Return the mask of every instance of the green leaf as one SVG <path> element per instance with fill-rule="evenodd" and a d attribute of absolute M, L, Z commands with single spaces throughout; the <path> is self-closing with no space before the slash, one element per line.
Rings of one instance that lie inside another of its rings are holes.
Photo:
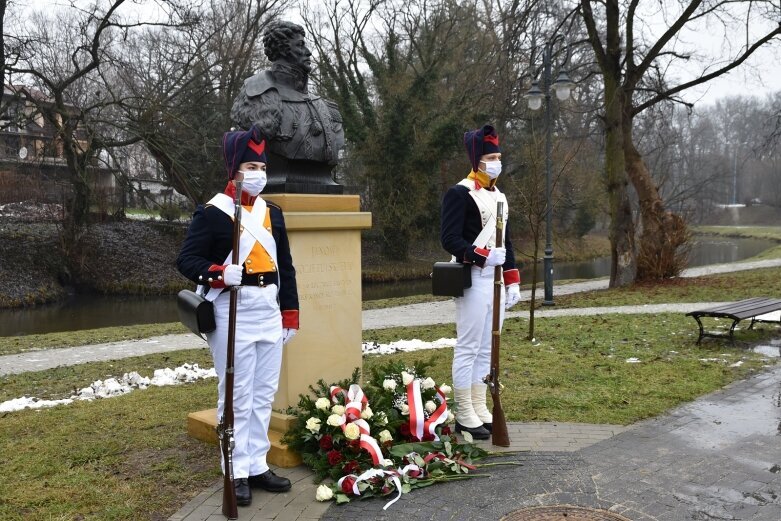
<path fill-rule="evenodd" d="M 402 484 L 402 493 L 405 494 L 411 492 L 412 488 L 410 484 L 406 483 Z"/>
<path fill-rule="evenodd" d="M 444 449 L 447 456 L 452 456 L 453 454 L 452 444 L 450 442 L 446 441 L 445 443 L 444 441 Z M 470 434 L 466 433 L 464 434 L 468 435 Z"/>
<path fill-rule="evenodd" d="M 339 504 L 347 503 L 351 501 L 350 497 L 345 494 L 341 493 L 337 493 L 335 496 L 336 500 L 336 503 Z"/>

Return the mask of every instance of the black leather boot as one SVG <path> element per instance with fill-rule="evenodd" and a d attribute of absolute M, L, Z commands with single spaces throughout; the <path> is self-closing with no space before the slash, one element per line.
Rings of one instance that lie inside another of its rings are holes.
<path fill-rule="evenodd" d="M 490 433 L 492 433 L 492 423 L 483 423 L 483 428 L 484 428 Z"/>
<path fill-rule="evenodd" d="M 252 488 L 259 488 L 271 492 L 285 492 L 291 489 L 291 483 L 289 479 L 275 475 L 273 471 L 269 469 L 266 472 L 259 475 L 249 476 L 249 483 Z"/>
<path fill-rule="evenodd" d="M 242 506 L 247 506 L 251 504 L 252 500 L 252 496 L 250 487 L 247 478 L 239 478 L 234 480 L 235 491 L 236 493 L 237 505 Z"/>
<path fill-rule="evenodd" d="M 459 433 L 467 432 L 472 435 L 473 439 L 480 440 L 485 440 L 490 437 L 490 433 L 483 425 L 473 428 L 469 428 L 462 425 L 456 420 L 455 427 L 455 431 Z"/>

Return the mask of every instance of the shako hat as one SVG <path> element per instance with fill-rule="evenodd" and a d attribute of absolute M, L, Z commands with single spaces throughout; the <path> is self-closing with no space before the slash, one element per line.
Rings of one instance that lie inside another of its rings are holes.
<path fill-rule="evenodd" d="M 267 163 L 266 146 L 266 141 L 262 135 L 258 126 L 254 124 L 249 130 L 230 131 L 224 133 L 222 145 L 226 169 L 228 173 L 229 178 L 233 179 L 241 163 L 252 162 L 260 162 Z"/>
<path fill-rule="evenodd" d="M 499 138 L 493 126 L 485 124 L 482 128 L 465 132 L 464 137 L 464 142 L 470 162 L 473 171 L 477 172 L 481 156 L 488 154 L 501 152 L 499 145 Z"/>

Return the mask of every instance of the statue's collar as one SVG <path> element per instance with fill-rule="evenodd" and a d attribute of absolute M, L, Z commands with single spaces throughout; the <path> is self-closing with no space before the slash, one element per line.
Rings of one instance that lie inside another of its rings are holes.
<path fill-rule="evenodd" d="M 271 69 L 271 73 L 277 81 L 304 94 L 307 94 L 308 74 L 302 70 L 300 68 L 284 62 L 277 61 L 272 64 Z"/>
<path fill-rule="evenodd" d="M 249 98 L 259 96 L 272 89 L 278 92 L 282 100 L 294 102 L 304 102 L 318 100 L 320 96 L 311 94 L 297 90 L 285 82 L 280 81 L 279 75 L 272 70 L 264 70 L 246 79 L 244 85 L 246 94 Z"/>

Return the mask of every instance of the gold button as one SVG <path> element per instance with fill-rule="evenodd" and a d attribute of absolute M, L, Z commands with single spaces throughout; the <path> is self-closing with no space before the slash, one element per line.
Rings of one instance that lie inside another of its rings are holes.
<path fill-rule="evenodd" d="M 272 271 L 276 271 L 276 267 L 272 267 Z"/>
<path fill-rule="evenodd" d="M 250 274 L 251 273 L 253 272 L 253 268 L 252 270 L 251 268 L 247 270 Z"/>
<path fill-rule="evenodd" d="M 272 229 L 271 226 L 267 227 L 268 232 L 269 231 L 273 230 Z"/>
<path fill-rule="evenodd" d="M 251 259 L 247 259 L 246 262 L 246 264 L 250 264 L 252 263 Z"/>

